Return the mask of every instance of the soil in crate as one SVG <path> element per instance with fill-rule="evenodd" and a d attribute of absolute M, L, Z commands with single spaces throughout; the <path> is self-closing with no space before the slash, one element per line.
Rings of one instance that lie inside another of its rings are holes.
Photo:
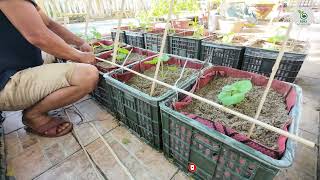
<path fill-rule="evenodd" d="M 140 53 L 131 53 L 129 57 L 126 62 L 127 63 L 131 63 L 143 60 L 146 58 L 147 58 L 147 56 L 139 54 Z M 99 66 L 103 68 L 109 68 L 113 66 L 113 65 L 110 64 L 106 62 L 99 62 L 98 61 L 97 66 Z M 123 61 L 116 61 L 117 64 L 122 65 L 123 63 Z M 112 56 L 106 59 L 108 61 L 112 61 Z"/>
<path fill-rule="evenodd" d="M 164 64 L 163 68 L 163 70 L 161 66 L 160 69 L 158 76 L 158 80 L 171 85 L 174 85 L 177 80 L 179 79 L 182 69 L 182 67 L 174 65 L 168 65 Z M 129 85 L 147 94 L 150 94 L 152 83 L 151 81 L 147 80 L 146 79 L 139 76 L 134 76 L 134 77 L 130 79 L 127 83 Z M 192 76 L 195 71 L 194 69 L 189 68 L 185 68 L 183 75 L 179 82 L 183 82 L 191 76 Z M 153 96 L 155 97 L 160 96 L 166 92 L 169 89 L 165 87 L 160 85 L 157 85 L 154 92 Z M 153 67 L 149 69 L 144 71 L 143 74 L 149 77 L 154 77 L 155 71 L 155 67 Z"/>
<path fill-rule="evenodd" d="M 231 128 L 242 134 L 247 134 L 252 124 L 235 116 L 217 109 L 207 104 L 194 99 L 191 104 L 180 110 L 180 112 L 186 112 L 197 115 L 203 118 L 221 123 L 227 127 Z M 269 124 L 278 128 L 282 128 L 287 123 L 290 118 L 286 109 L 285 99 L 282 95 L 271 89 L 268 95 L 259 118 L 259 120 Z M 254 117 L 258 106 L 265 88 L 266 87 L 260 86 L 253 86 L 252 90 L 247 94 L 245 100 L 237 105 L 232 106 L 228 107 L 251 117 Z M 238 78 L 224 77 L 215 77 L 212 81 L 208 83 L 205 87 L 197 91 L 195 94 L 215 102 L 219 102 L 217 96 L 225 85 L 228 85 L 243 79 Z M 273 132 L 259 126 L 257 126 L 251 138 L 257 142 L 262 144 L 273 149 L 278 149 L 278 141 L 279 135 Z"/>
<path fill-rule="evenodd" d="M 101 46 L 99 46 L 94 49 L 94 54 L 98 54 L 102 52 L 108 51 L 113 49 L 114 48 L 107 49 Z"/>
<path fill-rule="evenodd" d="M 231 42 L 232 43 L 227 43 L 223 41 L 223 35 L 218 34 L 214 34 L 216 35 L 211 36 L 204 40 L 209 41 L 221 44 L 229 44 L 241 46 L 242 45 L 246 42 L 249 41 L 247 40 L 249 39 L 244 36 L 234 36 Z"/>
<path fill-rule="evenodd" d="M 295 40 L 291 39 L 289 39 L 287 43 L 286 50 L 287 52 L 302 53 L 306 53 L 307 49 L 308 49 L 308 45 L 306 42 L 302 41 Z M 258 48 L 266 49 L 269 50 L 273 50 L 280 51 L 282 44 L 283 43 L 272 43 L 268 42 L 265 40 L 259 40 L 257 41 L 251 45 L 251 47 Z"/>

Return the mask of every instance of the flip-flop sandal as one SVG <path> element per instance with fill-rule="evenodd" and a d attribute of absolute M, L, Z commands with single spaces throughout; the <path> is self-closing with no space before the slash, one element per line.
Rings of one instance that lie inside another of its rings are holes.
<path fill-rule="evenodd" d="M 29 127 L 25 121 L 23 121 L 23 123 L 26 127 L 26 131 L 36 134 L 40 136 L 47 137 L 58 137 L 63 136 L 71 132 L 73 128 L 73 124 L 68 121 L 63 120 L 58 118 L 52 117 L 50 121 L 47 123 L 37 128 L 35 128 Z M 62 131 L 58 133 L 57 131 L 59 126 L 65 123 L 69 123 L 69 126 L 65 129 Z"/>

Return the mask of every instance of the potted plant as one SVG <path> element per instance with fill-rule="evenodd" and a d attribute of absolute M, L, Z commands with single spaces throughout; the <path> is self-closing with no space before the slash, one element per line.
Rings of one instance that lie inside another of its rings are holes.
<path fill-rule="evenodd" d="M 189 163 L 192 162 L 196 164 L 197 170 L 193 175 L 197 179 L 262 179 L 271 180 L 281 168 L 285 168 L 291 166 L 293 162 L 295 145 L 292 140 L 271 131 L 259 127 L 249 139 L 246 135 L 251 126 L 249 122 L 204 103 L 182 94 L 168 99 L 160 104 L 162 119 L 164 152 L 165 156 L 171 159 L 186 171 Z M 266 77 L 256 74 L 226 67 L 215 66 L 207 69 L 198 80 L 193 82 L 186 86 L 185 90 L 215 102 L 246 115 L 253 117 L 265 88 L 268 81 Z M 294 134 L 298 134 L 299 119 L 301 114 L 302 97 L 301 88 L 295 85 L 275 80 L 274 80 L 262 113 L 259 118 L 259 120 Z"/>
<path fill-rule="evenodd" d="M 110 86 L 111 91 L 109 93 L 117 110 L 117 115 L 123 123 L 131 129 L 150 145 L 159 150 L 162 148 L 161 135 L 161 119 L 159 111 L 159 103 L 168 97 L 174 94 L 173 90 L 161 86 L 157 86 L 152 96 L 149 95 L 152 86 L 152 82 L 125 70 L 120 70 L 120 69 L 104 75 L 105 80 L 107 85 Z M 153 78 L 156 65 L 160 60 L 163 65 L 157 79 L 161 80 L 161 81 L 172 85 L 177 84 L 178 87 L 183 87 L 188 82 L 195 78 L 196 72 L 203 68 L 204 64 L 201 61 L 184 58 L 172 55 L 167 55 L 165 54 L 161 57 L 156 56 L 154 57 L 149 57 L 143 61 L 132 64 L 126 67 Z M 184 72 L 181 79 L 177 82 L 183 69 Z"/>
<path fill-rule="evenodd" d="M 245 44 L 247 43 L 250 38 L 248 36 L 242 35 L 237 34 L 233 32 L 224 34 L 217 33 L 209 37 L 202 40 L 201 45 L 201 56 L 200 60 L 205 61 L 209 58 L 209 63 L 210 62 L 214 65 L 226 66 L 240 69 L 241 67 L 245 49 Z"/>
<path fill-rule="evenodd" d="M 265 38 L 259 39 L 246 48 L 245 50 L 242 68 L 241 69 L 246 71 L 255 72 L 266 76 L 270 76 L 272 69 L 284 40 L 285 36 L 285 31 L 287 27 L 280 27 L 275 29 L 275 30 L 269 38 Z M 279 80 L 290 82 L 294 82 L 299 71 L 303 63 L 306 58 L 309 45 L 305 42 L 292 39 L 289 39 L 287 43 L 285 52 L 283 56 L 278 70 L 275 78 Z"/>
<path fill-rule="evenodd" d="M 97 88 L 92 92 L 92 97 L 93 95 L 94 99 L 101 103 L 104 108 L 108 111 L 114 115 L 116 115 L 114 107 L 116 106 L 112 103 L 112 101 L 110 95 L 110 86 L 107 86 L 103 77 L 103 74 L 108 73 L 114 70 L 118 69 L 118 67 L 110 65 L 109 63 L 103 62 L 98 62 L 96 65 L 100 72 L 99 81 Z M 128 65 L 137 62 L 141 61 L 149 57 L 151 57 L 155 55 L 155 53 L 150 51 L 134 47 L 127 47 L 123 48 L 119 48 L 118 51 L 116 59 L 116 63 L 120 65 L 124 63 L 126 63 L 123 65 Z M 112 61 L 113 55 L 113 51 L 109 51 L 101 54 L 97 56 L 107 61 Z"/>

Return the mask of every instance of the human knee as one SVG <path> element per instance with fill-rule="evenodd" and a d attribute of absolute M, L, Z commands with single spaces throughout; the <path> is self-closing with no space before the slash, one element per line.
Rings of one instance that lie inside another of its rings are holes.
<path fill-rule="evenodd" d="M 85 85 L 88 85 L 91 89 L 92 87 L 92 91 L 94 89 L 99 79 L 99 72 L 97 68 L 95 66 L 91 65 L 87 65 L 87 67 L 85 69 L 85 75 L 84 77 Z"/>

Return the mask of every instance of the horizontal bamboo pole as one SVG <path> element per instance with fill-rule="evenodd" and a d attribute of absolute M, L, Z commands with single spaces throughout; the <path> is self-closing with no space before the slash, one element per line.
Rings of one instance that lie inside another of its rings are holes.
<path fill-rule="evenodd" d="M 198 100 L 204 102 L 221 110 L 234 115 L 252 123 L 254 123 L 263 127 L 269 130 L 277 133 L 287 137 L 303 144 L 310 147 L 315 147 L 315 143 L 306 139 L 300 137 L 283 130 L 275 127 L 268 124 L 255 119 L 246 115 L 240 113 L 236 111 L 232 110 L 214 102 L 184 90 L 165 83 L 142 74 L 123 66 L 117 64 L 110 61 L 107 61 L 103 59 L 96 57 L 97 60 L 108 63 L 110 64 L 126 70 L 144 78 L 157 83 L 166 87 L 174 90 L 189 96 Z"/>

